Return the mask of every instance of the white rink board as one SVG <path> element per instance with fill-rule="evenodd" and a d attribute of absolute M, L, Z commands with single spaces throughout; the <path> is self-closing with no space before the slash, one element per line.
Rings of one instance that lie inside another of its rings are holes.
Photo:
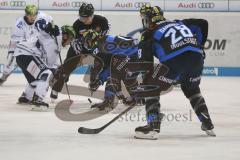
<path fill-rule="evenodd" d="M 112 1 L 106 0 L 102 0 L 102 10 L 112 10 L 112 11 L 116 10 L 134 11 L 138 11 L 142 5 L 147 4 L 153 6 L 158 5 L 156 6 L 161 6 L 162 9 L 164 9 L 164 0 L 147 0 L 149 1 L 143 0 L 120 0 L 122 1 L 116 0 L 110 0 Z"/>
<path fill-rule="evenodd" d="M 239 4 L 238 6 L 239 0 L 210 0 L 206 1 L 200 0 L 147 0 L 149 1 L 143 0 L 120 0 L 122 1 L 116 0 L 83 0 L 79 1 L 73 0 L 56 0 L 58 1 L 52 0 L 0 0 L 0 9 L 10 9 L 17 10 L 24 9 L 27 4 L 34 4 L 38 6 L 42 10 L 62 10 L 60 11 L 69 10 L 78 10 L 78 8 L 83 2 L 92 3 L 96 10 L 103 11 L 109 11 L 109 10 L 113 11 L 127 10 L 132 11 L 139 10 L 140 7 L 145 4 L 157 5 L 161 7 L 165 11 L 191 11 L 195 12 L 195 11 L 199 12 L 206 11 L 213 12 L 220 11 L 229 12 L 236 11 L 240 11 Z"/>
<path fill-rule="evenodd" d="M 198 0 L 166 0 L 165 3 L 165 10 L 170 11 L 201 11 L 199 12 L 204 11 L 204 12 L 208 11 L 210 12 L 215 11 L 228 11 L 228 0 L 210 0 L 206 1 Z"/>
<path fill-rule="evenodd" d="M 240 17 L 240 13 L 222 13 L 218 12 L 204 13 L 200 13 L 186 12 L 188 13 L 166 12 L 166 17 L 171 19 L 196 18 L 206 18 L 209 22 L 209 40 L 206 45 L 207 58 L 205 62 L 205 66 L 232 67 L 240 67 L 240 58 L 239 49 L 240 43 L 239 39 L 240 35 L 240 21 L 238 20 Z M 104 15 L 109 19 L 109 23 L 111 24 L 111 34 L 117 34 L 125 35 L 131 31 L 140 27 L 141 27 L 141 21 L 138 12 L 114 12 L 107 11 L 103 12 L 95 12 Z M 15 22 L 16 18 L 22 15 L 22 11 L 0 11 L 0 21 L 5 23 L 0 23 L 0 64 L 5 63 L 6 59 L 7 52 L 7 48 L 9 41 L 11 30 L 11 28 Z M 77 17 L 78 13 L 77 11 L 46 11 L 55 19 L 55 23 L 59 25 L 68 24 L 72 24 Z M 66 49 L 63 51 L 66 52 Z"/>
<path fill-rule="evenodd" d="M 54 0 L 39 0 L 39 8 L 45 10 L 74 10 L 78 11 L 80 6 L 84 2 L 92 3 L 96 11 L 97 10 L 101 10 L 101 1 L 99 0 L 90 0 L 84 1 L 68 0 L 62 0 L 58 1 Z"/>

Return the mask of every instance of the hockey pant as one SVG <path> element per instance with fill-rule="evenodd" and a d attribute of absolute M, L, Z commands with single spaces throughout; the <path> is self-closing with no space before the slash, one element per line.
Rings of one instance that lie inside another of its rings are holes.
<path fill-rule="evenodd" d="M 46 65 L 39 57 L 27 55 L 20 55 L 16 57 L 16 61 L 19 67 L 21 68 L 24 75 L 28 82 L 28 84 L 25 90 L 28 99 L 31 100 L 33 93 L 34 93 L 39 97 L 42 99 L 45 97 L 49 87 L 49 81 L 50 81 L 52 77 L 52 73 L 51 71 Z"/>

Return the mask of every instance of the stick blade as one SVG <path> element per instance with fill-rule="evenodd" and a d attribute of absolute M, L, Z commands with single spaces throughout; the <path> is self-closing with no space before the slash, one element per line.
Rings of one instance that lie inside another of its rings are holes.
<path fill-rule="evenodd" d="M 93 129 L 82 127 L 81 126 L 78 130 L 79 133 L 82 134 L 97 134 L 102 130 L 98 129 Z"/>

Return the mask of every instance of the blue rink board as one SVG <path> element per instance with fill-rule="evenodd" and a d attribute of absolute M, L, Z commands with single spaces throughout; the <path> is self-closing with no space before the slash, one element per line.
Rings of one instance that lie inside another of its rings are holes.
<path fill-rule="evenodd" d="M 203 74 L 205 76 L 232 76 L 237 77 L 235 76 L 240 76 L 240 67 L 204 67 Z M 81 66 L 83 67 L 79 67 L 72 73 L 77 74 L 85 74 L 87 72 L 88 68 L 88 66 Z M 3 71 L 3 64 L 0 64 L 0 73 L 4 72 Z M 22 73 L 20 69 L 18 68 L 13 72 L 16 73 Z"/>

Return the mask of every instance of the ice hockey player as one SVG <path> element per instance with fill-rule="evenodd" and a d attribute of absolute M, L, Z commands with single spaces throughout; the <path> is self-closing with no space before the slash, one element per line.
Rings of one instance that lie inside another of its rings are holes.
<path fill-rule="evenodd" d="M 100 85 L 103 85 L 106 81 L 105 92 L 105 96 L 103 102 L 92 105 L 92 108 L 98 108 L 103 109 L 107 107 L 112 109 L 113 105 L 115 96 L 116 96 L 120 99 L 124 98 L 123 97 L 121 89 L 121 83 L 120 83 L 111 77 L 110 69 L 111 60 L 114 55 L 124 55 L 129 62 L 135 62 L 139 60 L 138 53 L 138 45 L 135 40 L 130 38 L 119 36 L 108 35 L 102 36 L 97 32 L 93 30 L 89 30 L 83 34 L 82 43 L 84 48 L 88 50 L 88 53 L 92 53 L 95 58 L 94 64 L 90 71 L 90 81 L 89 88 L 91 92 L 96 91 Z M 123 81 L 128 91 L 132 87 L 136 86 L 138 84 L 135 78 L 131 79 L 127 79 Z"/>
<path fill-rule="evenodd" d="M 46 50 L 44 45 L 43 41 L 47 41 L 47 38 L 51 38 L 57 40 L 53 42 L 52 47 L 55 47 L 55 50 L 61 49 L 61 47 L 65 47 L 66 45 L 70 44 L 71 40 L 73 40 L 75 36 L 75 32 L 72 26 L 63 25 L 60 30 L 58 26 L 51 24 L 53 23 L 47 23 L 39 32 L 35 32 L 33 36 L 27 40 L 19 42 L 15 50 L 14 55 L 16 57 L 16 61 L 18 65 L 22 70 L 28 82 L 28 84 L 24 92 L 25 94 L 24 96 L 19 98 L 19 102 L 24 103 L 33 104 L 35 109 L 42 109 L 44 110 L 48 108 L 48 104 L 43 101 L 46 94 L 49 86 L 49 82 L 52 78 L 53 74 L 52 72 L 52 68 L 49 68 L 45 61 L 44 55 Z M 43 32 L 50 35 L 52 35 L 48 37 L 42 37 Z M 60 41 L 59 46 L 53 44 L 58 43 L 57 39 Z"/>
<path fill-rule="evenodd" d="M 145 10 L 140 10 L 143 25 L 147 30 L 146 36 L 142 39 L 143 46 L 151 46 L 149 52 L 142 52 L 143 57 L 147 55 L 148 59 L 150 59 L 154 56 L 162 63 L 154 70 L 154 74 L 157 70 L 161 71 L 161 66 L 166 67 L 168 71 L 164 74 L 148 76 L 148 79 L 145 79 L 145 83 L 159 85 L 161 91 L 168 89 L 172 85 L 179 83 L 184 94 L 189 100 L 194 111 L 202 124 L 201 129 L 211 136 L 215 136 L 213 130 L 214 126 L 210 117 L 207 106 L 199 88 L 204 59 L 201 43 L 189 28 L 182 22 L 178 20 L 174 21 L 167 20 L 163 15 L 163 11 L 158 7 L 151 7 Z M 160 131 L 161 119 L 159 97 L 153 97 L 146 100 L 147 124 L 146 126 L 138 127 L 135 130 L 135 137 L 145 139 L 157 139 Z"/>
<path fill-rule="evenodd" d="M 73 27 L 76 33 L 76 42 L 71 45 L 67 53 L 67 56 L 64 62 L 64 63 L 68 61 L 71 58 L 80 54 L 80 52 L 87 52 L 87 51 L 81 48 L 77 48 L 78 44 L 75 43 L 77 43 L 77 39 L 81 38 L 84 32 L 90 29 L 92 29 L 96 31 L 101 35 L 105 35 L 107 34 L 109 30 L 109 26 L 108 21 L 105 17 L 98 15 L 94 14 L 94 8 L 92 4 L 83 3 L 80 7 L 79 10 L 79 19 L 78 19 L 73 23 Z M 59 79 L 54 85 L 51 94 L 51 98 L 53 99 L 57 99 L 58 94 L 62 89 L 65 81 L 68 81 L 68 77 L 65 78 L 67 79 Z M 78 63 L 71 65 L 71 68 L 68 68 L 68 76 L 70 75 L 73 70 L 77 67 Z"/>
<path fill-rule="evenodd" d="M 11 40 L 10 40 L 8 52 L 7 61 L 6 65 L 4 66 L 4 70 L 2 75 L 0 79 L 0 85 L 4 83 L 10 75 L 16 68 L 17 67 L 16 62 L 16 61 L 13 55 L 16 47 L 18 43 L 27 39 L 29 39 L 33 36 L 36 31 L 37 33 L 37 29 L 35 26 L 36 22 L 41 21 L 49 22 L 52 21 L 52 17 L 47 15 L 43 13 L 38 11 L 38 8 L 34 5 L 27 5 L 25 8 L 25 15 L 23 16 L 18 18 L 14 27 L 14 30 L 11 36 Z"/>

